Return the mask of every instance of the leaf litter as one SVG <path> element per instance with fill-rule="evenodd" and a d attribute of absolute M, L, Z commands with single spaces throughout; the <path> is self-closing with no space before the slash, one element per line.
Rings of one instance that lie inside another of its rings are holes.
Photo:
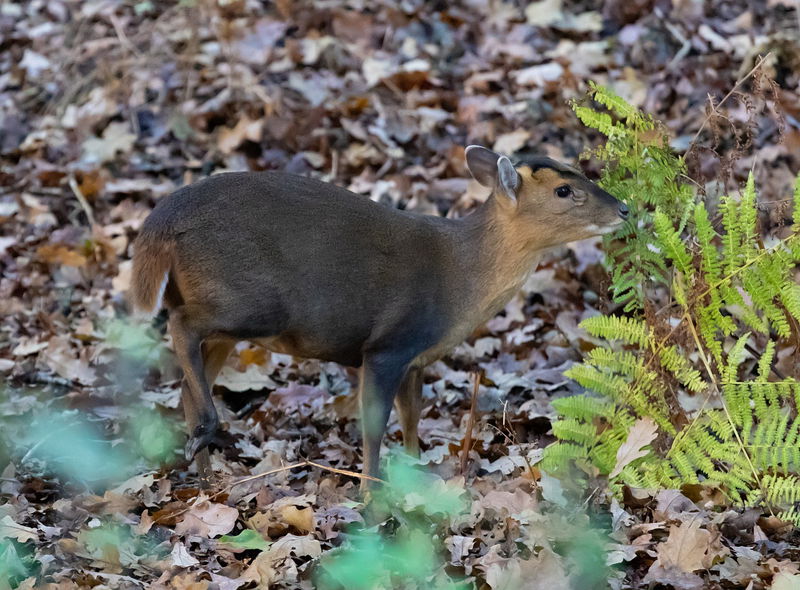
<path fill-rule="evenodd" d="M 565 100 L 582 96 L 587 78 L 607 85 L 667 123 L 673 148 L 684 151 L 703 121 L 706 95 L 723 96 L 760 53 L 773 52 L 769 67 L 785 117 L 783 132 L 771 118 L 730 172 L 740 182 L 755 167 L 767 229 L 785 223 L 780 202 L 789 198 L 800 146 L 797 4 L 786 0 L 765 3 L 608 1 L 470 2 L 278 2 L 68 2 L 53 0 L 0 5 L 0 219 L 4 230 L 0 240 L 0 369 L 6 381 L 0 396 L 0 588 L 135 588 L 194 589 L 357 587 L 456 588 L 796 588 L 800 579 L 798 533 L 768 514 L 730 509 L 713 490 L 627 490 L 621 503 L 598 490 L 577 507 L 558 481 L 536 468 L 542 447 L 550 442 L 551 400 L 580 391 L 561 374 L 595 343 L 576 326 L 586 316 L 611 309 L 598 242 L 569 245 L 547 255 L 520 295 L 469 340 L 425 372 L 422 460 L 398 470 L 379 527 L 367 526 L 357 492 L 360 453 L 354 371 L 328 363 L 290 358 L 245 344 L 238 346 L 217 382 L 215 399 L 225 427 L 211 460 L 220 478 L 210 496 L 199 491 L 193 469 L 180 460 L 179 369 L 162 341 L 163 325 L 145 331 L 124 322 L 132 240 L 155 201 L 175 188 L 219 170 L 278 169 L 321 177 L 388 205 L 433 214 L 464 215 L 485 197 L 463 168 L 463 146 L 477 142 L 519 156 L 536 153 L 573 162 L 594 141 L 572 116 Z M 639 423 L 619 452 L 617 469 L 647 452 L 653 432 Z M 459 468 L 475 372 L 481 375 L 467 472 Z M 721 164 L 713 154 L 701 152 L 694 163 L 700 178 L 713 178 Z M 747 124 L 751 104 L 728 108 L 729 131 Z M 402 438 L 393 418 L 385 442 L 393 450 Z"/>

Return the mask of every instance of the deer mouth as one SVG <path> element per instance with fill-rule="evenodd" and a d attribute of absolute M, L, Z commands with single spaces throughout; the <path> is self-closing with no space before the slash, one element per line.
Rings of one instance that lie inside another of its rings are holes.
<path fill-rule="evenodd" d="M 610 222 L 602 224 L 589 224 L 584 228 L 593 235 L 602 235 L 610 233 L 616 231 L 626 220 L 619 218 Z"/>

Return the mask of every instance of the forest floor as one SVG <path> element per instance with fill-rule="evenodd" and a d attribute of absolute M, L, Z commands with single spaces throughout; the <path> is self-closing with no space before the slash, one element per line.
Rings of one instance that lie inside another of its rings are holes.
<path fill-rule="evenodd" d="M 766 233 L 782 222 L 800 164 L 800 8 L 794 0 L 701 0 L 380 1 L 140 0 L 30 0 L 0 4 L 0 375 L 0 588 L 376 588 L 449 588 L 448 579 L 479 589 L 640 588 L 800 588 L 800 533 L 759 510 L 730 510 L 705 490 L 630 491 L 618 502 L 597 489 L 577 508 L 564 500 L 558 481 L 536 469 L 554 417 L 551 400 L 581 391 L 561 374 L 594 345 L 577 323 L 594 313 L 612 310 L 599 240 L 571 244 L 548 254 L 506 310 L 425 373 L 421 468 L 408 483 L 398 462 L 389 520 L 364 532 L 362 549 L 335 552 L 364 523 L 356 476 L 361 458 L 354 371 L 334 364 L 296 359 L 244 344 L 237 347 L 214 388 L 224 431 L 212 461 L 219 478 L 210 492 L 199 491 L 195 471 L 179 457 L 183 438 L 178 371 L 161 324 L 145 332 L 126 321 L 132 240 L 158 199 L 185 184 L 223 170 L 283 170 L 321 178 L 391 206 L 437 215 L 464 215 L 486 196 L 465 170 L 464 146 L 478 143 L 519 158 L 540 153 L 571 163 L 600 140 L 575 118 L 568 101 L 583 100 L 589 79 L 609 87 L 665 124 L 673 149 L 682 154 L 697 139 L 688 174 L 708 195 L 735 189 L 754 170 Z M 471 413 L 475 418 L 473 445 L 462 469 L 461 448 Z M 711 126 L 695 138 L 710 109 L 736 87 Z M 385 442 L 393 457 L 402 439 L 393 416 Z M 766 54 L 761 75 L 736 84 Z M 404 543 L 392 542 L 392 530 L 411 529 Z M 597 162 L 580 163 L 592 178 L 599 173 Z M 480 375 L 477 404 L 470 403 L 476 375 Z"/>

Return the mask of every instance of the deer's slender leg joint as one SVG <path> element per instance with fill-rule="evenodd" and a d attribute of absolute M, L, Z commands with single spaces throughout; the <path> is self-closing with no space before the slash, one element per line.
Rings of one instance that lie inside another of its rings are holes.
<path fill-rule="evenodd" d="M 186 459 L 192 459 L 201 449 L 205 449 L 214 438 L 219 424 L 217 415 L 206 379 L 201 345 L 202 337 L 199 331 L 186 321 L 187 314 L 184 306 L 172 311 L 169 326 L 175 352 L 180 364 L 184 370 L 184 380 L 182 392 L 187 423 L 190 431 L 185 450 Z M 202 480 L 210 480 L 210 462 L 207 452 L 198 461 L 198 468 Z"/>
<path fill-rule="evenodd" d="M 422 369 L 415 368 L 408 371 L 399 388 L 395 401 L 395 406 L 403 437 L 403 442 L 406 452 L 413 457 L 419 457 L 420 451 L 418 433 L 418 424 L 422 408 L 422 390 L 423 380 Z"/>

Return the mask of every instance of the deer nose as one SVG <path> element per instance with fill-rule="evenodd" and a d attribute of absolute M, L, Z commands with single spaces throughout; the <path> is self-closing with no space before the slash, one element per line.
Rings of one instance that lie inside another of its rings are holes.
<path fill-rule="evenodd" d="M 629 213 L 629 209 L 628 207 L 625 203 L 621 203 L 618 210 L 619 214 L 622 219 L 627 219 Z"/>

